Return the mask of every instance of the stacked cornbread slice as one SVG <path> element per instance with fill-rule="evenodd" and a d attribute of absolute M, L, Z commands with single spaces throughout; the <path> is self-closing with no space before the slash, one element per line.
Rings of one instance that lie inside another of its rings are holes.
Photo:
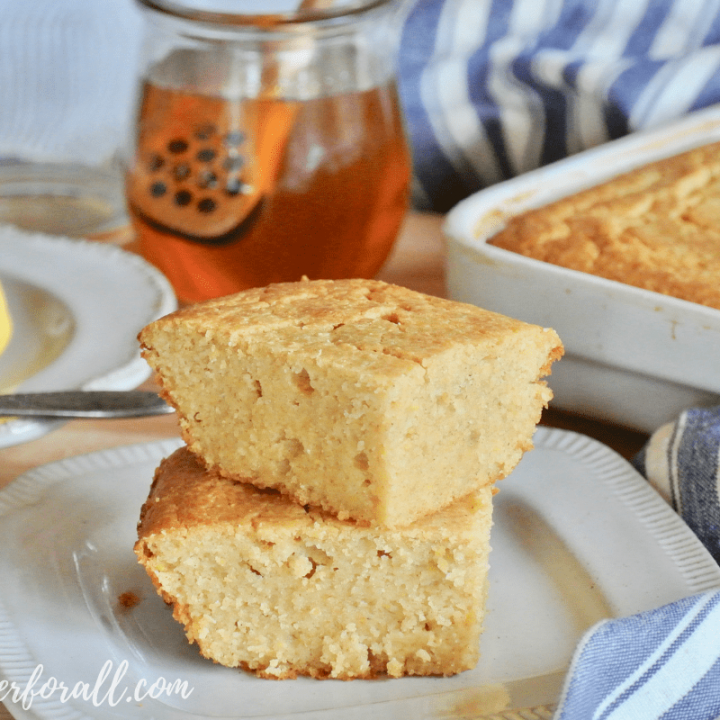
<path fill-rule="evenodd" d="M 156 371 L 165 397 L 177 409 L 186 446 L 161 464 L 142 512 L 136 554 L 202 654 L 225 665 L 243 667 L 269 677 L 315 676 L 344 678 L 458 673 L 476 664 L 486 591 L 493 484 L 509 473 L 532 443 L 532 434 L 551 393 L 542 380 L 563 349 L 555 332 L 462 304 L 425 295 L 376 281 L 348 280 L 276 284 L 190 307 L 150 324 L 140 335 L 144 356 Z"/>
<path fill-rule="evenodd" d="M 174 615 L 205 656 L 230 667 L 243 667 L 265 677 L 286 678 L 301 674 L 348 679 L 386 673 L 396 676 L 407 674 L 452 674 L 472 667 L 477 661 L 486 585 L 491 517 L 490 487 L 483 488 L 430 516 L 401 529 L 366 526 L 294 502 L 285 495 L 225 478 L 205 468 L 185 447 L 162 463 L 142 515 L 136 553 L 166 600 L 174 604 Z"/>

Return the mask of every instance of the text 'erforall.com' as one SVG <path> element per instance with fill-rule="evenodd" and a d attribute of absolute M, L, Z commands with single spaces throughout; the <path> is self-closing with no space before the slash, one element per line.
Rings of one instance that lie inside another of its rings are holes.
<path fill-rule="evenodd" d="M 150 684 L 141 678 L 132 688 L 122 682 L 128 668 L 128 661 L 122 661 L 111 677 L 113 670 L 113 662 L 108 660 L 103 666 L 93 684 L 80 681 L 71 687 L 51 676 L 43 680 L 43 665 L 38 665 L 24 686 L 7 680 L 0 681 L 0 702 L 19 704 L 26 710 L 30 709 L 36 697 L 45 700 L 53 698 L 65 703 L 71 700 L 83 700 L 97 707 L 104 705 L 114 707 L 122 703 L 141 702 L 147 698 L 155 699 L 177 695 L 186 700 L 192 693 L 194 688 L 189 687 L 187 681 L 176 680 L 172 681 L 159 677 Z"/>

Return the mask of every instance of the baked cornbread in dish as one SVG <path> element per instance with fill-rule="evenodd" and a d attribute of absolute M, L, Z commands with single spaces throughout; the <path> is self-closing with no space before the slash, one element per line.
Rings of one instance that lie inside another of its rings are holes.
<path fill-rule="evenodd" d="M 339 280 L 276 284 L 191 306 L 148 325 L 139 335 L 145 358 L 158 375 L 164 397 L 177 409 L 184 439 L 191 450 L 223 475 L 282 490 L 301 504 L 313 504 L 344 518 L 399 528 L 507 475 L 532 445 L 532 435 L 551 394 L 542 377 L 549 374 L 551 363 L 563 353 L 557 333 L 481 309 L 372 280 Z"/>
<path fill-rule="evenodd" d="M 198 645 L 202 655 L 224 665 L 252 670 L 260 676 L 280 679 L 304 675 L 344 679 L 412 675 L 450 675 L 474 667 L 478 659 L 485 602 L 491 520 L 491 486 L 487 486 L 431 516 L 399 530 L 362 526 L 310 508 L 303 508 L 276 491 L 261 490 L 209 471 L 183 446 L 160 464 L 141 514 L 135 551 L 164 600 L 174 605 L 173 616 L 184 625 L 188 639 Z"/>
<path fill-rule="evenodd" d="M 488 239 L 487 243 L 536 259 L 715 308 L 720 310 L 720 283 L 718 279 L 720 264 L 720 143 L 714 143 L 649 163 L 581 192 L 510 218 L 504 229 Z"/>

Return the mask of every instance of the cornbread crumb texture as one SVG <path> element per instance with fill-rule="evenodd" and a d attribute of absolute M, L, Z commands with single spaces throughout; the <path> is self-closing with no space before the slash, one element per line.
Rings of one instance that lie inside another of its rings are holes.
<path fill-rule="evenodd" d="M 249 291 L 182 310 L 150 325 L 140 334 L 144 355 L 159 376 L 165 397 L 178 409 L 184 439 L 194 453 L 229 477 L 250 479 L 254 485 L 280 488 L 301 504 L 316 504 L 342 517 L 395 527 L 406 524 L 508 474 L 531 445 L 533 432 L 551 393 L 542 379 L 563 350 L 556 333 L 465 304 L 436 298 L 376 281 L 346 280 L 279 284 Z"/>
<path fill-rule="evenodd" d="M 649 164 L 590 189 L 511 219 L 505 229 L 490 239 L 488 243 L 540 260 L 720 309 L 720 142 Z"/>
<path fill-rule="evenodd" d="M 164 599 L 174 605 L 174 617 L 183 624 L 189 641 L 197 643 L 203 656 L 227 666 L 246 668 L 264 677 L 287 678 L 302 675 L 347 679 L 391 675 L 450 675 L 474 667 L 478 659 L 485 600 L 491 518 L 491 487 L 487 487 L 410 526 L 397 530 L 357 525 L 314 509 L 304 509 L 279 493 L 236 482 L 204 469 L 187 448 L 182 448 L 161 463 L 141 515 L 135 552 Z"/>

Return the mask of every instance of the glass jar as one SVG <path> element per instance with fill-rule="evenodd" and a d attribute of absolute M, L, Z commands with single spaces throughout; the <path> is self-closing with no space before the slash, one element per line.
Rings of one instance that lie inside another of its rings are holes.
<path fill-rule="evenodd" d="M 126 176 L 126 199 L 141 254 L 168 275 L 182 303 L 193 302 L 271 283 L 311 278 L 373 277 L 388 256 L 409 204 L 410 160 L 396 85 L 395 62 L 400 26 L 397 0 L 372 0 L 320 9 L 305 6 L 291 14 L 249 15 L 203 10 L 163 0 L 138 0 L 148 23 L 134 135 Z"/>

